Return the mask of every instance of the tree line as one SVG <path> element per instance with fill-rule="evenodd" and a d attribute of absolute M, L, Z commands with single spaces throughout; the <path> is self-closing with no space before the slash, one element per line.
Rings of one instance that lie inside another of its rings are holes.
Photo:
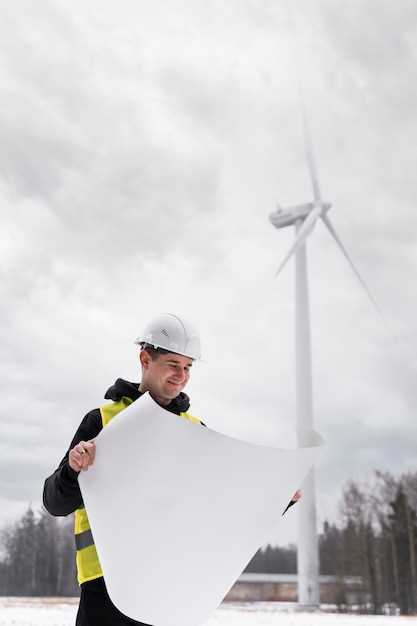
<path fill-rule="evenodd" d="M 395 603 L 404 615 L 417 613 L 417 472 L 404 474 L 397 478 L 386 472 L 375 472 L 373 479 L 364 485 L 351 480 L 344 487 L 339 505 L 339 519 L 335 522 L 325 521 L 319 537 L 320 572 L 337 577 L 340 593 L 340 604 L 346 603 L 347 588 L 344 581 L 347 576 L 359 577 L 362 591 L 367 592 L 369 601 L 364 609 L 379 613 L 385 603 Z M 73 529 L 73 515 L 63 519 L 51 517 L 44 509 L 35 514 L 30 506 L 21 519 L 1 531 L 0 574 L 0 595 L 41 596 L 65 596 L 78 595 L 79 591 L 76 580 Z M 268 545 L 257 552 L 246 568 L 246 572 L 277 573 L 296 573 L 296 546 L 274 547 Z"/>
<path fill-rule="evenodd" d="M 346 576 L 359 576 L 361 591 L 366 593 L 369 599 L 362 607 L 362 611 L 380 613 L 386 603 L 398 605 L 402 614 L 417 614 L 417 472 L 404 474 L 397 478 L 387 472 L 376 471 L 372 480 L 365 484 L 349 481 L 343 490 L 339 507 L 339 521 L 331 523 L 326 520 L 319 538 L 320 574 L 335 575 L 338 582 L 339 606 L 347 606 L 347 588 Z M 257 553 L 247 567 L 245 571 L 271 573 L 296 573 L 296 547 L 276 548 L 268 545 Z"/>
<path fill-rule="evenodd" d="M 53 517 L 43 508 L 36 516 L 30 505 L 20 520 L 2 530 L 1 534 L 2 554 L 0 558 L 0 595 L 13 596 L 72 596 L 79 595 L 79 590 L 76 578 L 74 549 L 73 524 L 73 515 L 66 518 L 59 518 Z"/>

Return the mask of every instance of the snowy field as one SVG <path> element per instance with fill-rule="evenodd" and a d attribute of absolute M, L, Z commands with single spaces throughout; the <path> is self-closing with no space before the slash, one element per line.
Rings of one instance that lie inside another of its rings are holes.
<path fill-rule="evenodd" d="M 313 613 L 305 613 L 295 612 L 290 606 L 276 603 L 256 603 L 243 605 L 233 604 L 222 605 L 207 622 L 207 626 L 357 626 L 380 626 L 417 625 L 417 617 L 398 617 L 351 615 L 342 615 L 321 612 Z M 0 598 L 0 626 L 74 626 L 78 602 L 77 599 L 62 600 L 52 599 Z"/>

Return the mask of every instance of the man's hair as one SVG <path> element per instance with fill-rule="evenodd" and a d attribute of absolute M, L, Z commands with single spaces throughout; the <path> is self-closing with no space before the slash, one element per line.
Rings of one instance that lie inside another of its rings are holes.
<path fill-rule="evenodd" d="M 158 347 L 154 347 L 152 344 L 146 343 L 142 343 L 141 346 L 141 350 L 145 350 L 150 356 L 153 361 L 154 361 L 161 355 L 170 353 L 170 351 L 163 348 Z"/>

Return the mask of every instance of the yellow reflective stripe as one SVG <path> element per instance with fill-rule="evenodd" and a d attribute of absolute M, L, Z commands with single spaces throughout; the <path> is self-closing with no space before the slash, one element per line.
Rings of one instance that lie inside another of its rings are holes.
<path fill-rule="evenodd" d="M 127 397 L 123 396 L 120 401 L 116 402 L 109 403 L 100 407 L 100 413 L 101 413 L 103 428 L 122 410 L 126 408 L 131 404 L 132 404 L 133 400 Z"/>
<path fill-rule="evenodd" d="M 75 534 L 75 542 L 77 550 L 80 550 L 92 545 L 94 545 L 94 540 L 93 538 L 91 529 L 89 529 L 85 531 L 84 532 Z"/>

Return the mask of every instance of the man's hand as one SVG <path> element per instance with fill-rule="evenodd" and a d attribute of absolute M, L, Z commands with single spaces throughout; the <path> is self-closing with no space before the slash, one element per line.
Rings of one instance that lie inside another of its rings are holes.
<path fill-rule="evenodd" d="M 282 514 L 283 515 L 285 514 L 287 510 L 297 502 L 301 497 L 301 495 L 302 495 L 300 490 L 297 490 L 284 510 Z"/>
<path fill-rule="evenodd" d="M 80 441 L 69 453 L 69 464 L 72 469 L 77 472 L 83 471 L 87 471 L 89 466 L 93 464 L 95 459 L 95 455 L 96 449 L 94 439 L 86 442 Z"/>
<path fill-rule="evenodd" d="M 296 501 L 300 500 L 301 496 L 302 495 L 300 490 L 297 490 L 293 496 L 291 500 L 295 502 L 298 502 Z"/>

